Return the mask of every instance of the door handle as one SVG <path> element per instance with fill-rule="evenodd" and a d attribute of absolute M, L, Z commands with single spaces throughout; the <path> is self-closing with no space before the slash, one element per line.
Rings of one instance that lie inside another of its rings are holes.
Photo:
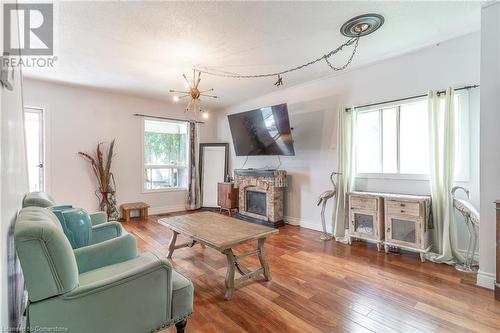
<path fill-rule="evenodd" d="M 37 165 L 36 166 L 36 167 L 41 168 L 43 168 L 43 164 L 41 163 Z"/>

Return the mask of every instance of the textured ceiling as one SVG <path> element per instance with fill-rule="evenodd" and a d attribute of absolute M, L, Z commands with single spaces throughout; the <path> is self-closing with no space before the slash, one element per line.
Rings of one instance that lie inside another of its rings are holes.
<path fill-rule="evenodd" d="M 370 12 L 385 15 L 385 24 L 379 31 L 360 40 L 358 52 L 350 68 L 414 50 L 475 31 L 480 29 L 480 2 L 446 2 L 195 2 L 55 2 L 55 54 L 58 58 L 54 69 L 25 69 L 26 76 L 102 88 L 168 100 L 172 97 L 167 90 L 184 88 L 181 73 L 189 73 L 194 64 L 245 74 L 281 70 L 313 59 L 331 50 L 347 40 L 339 32 L 340 26 L 351 17 Z M 210 108 L 219 108 L 280 89 L 273 86 L 275 78 L 245 80 L 216 78 L 205 76 L 201 84 L 202 89 L 213 87 L 221 99 L 217 102 L 208 101 Z M 332 74 L 331 70 L 322 62 L 310 68 L 284 76 L 285 87 Z M 349 54 L 331 58 L 336 65 L 342 64 Z"/>

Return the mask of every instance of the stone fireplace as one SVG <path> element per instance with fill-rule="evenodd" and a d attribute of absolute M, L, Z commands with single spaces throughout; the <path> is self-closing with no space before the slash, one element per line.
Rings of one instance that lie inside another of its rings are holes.
<path fill-rule="evenodd" d="M 239 210 L 238 217 L 249 221 L 276 227 L 284 225 L 283 217 L 284 195 L 284 191 L 287 185 L 286 175 L 286 171 L 282 170 L 235 169 L 235 186 L 239 188 Z"/>

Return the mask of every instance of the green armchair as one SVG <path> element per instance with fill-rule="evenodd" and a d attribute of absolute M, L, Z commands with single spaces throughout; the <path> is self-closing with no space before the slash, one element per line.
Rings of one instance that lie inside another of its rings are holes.
<path fill-rule="evenodd" d="M 15 227 L 15 236 L 16 248 L 25 279 L 29 302 L 27 313 L 27 325 L 32 328 L 41 328 L 64 329 L 68 332 L 149 332 L 175 324 L 178 332 L 183 332 L 187 317 L 192 313 L 193 299 L 193 287 L 191 282 L 172 268 L 169 262 L 149 253 L 137 255 L 135 238 L 128 234 L 119 241 L 108 240 L 73 250 L 56 216 L 49 210 L 38 207 L 26 207 L 19 212 Z"/>
<path fill-rule="evenodd" d="M 41 207 L 46 208 L 56 206 L 56 202 L 54 200 L 51 195 L 46 192 L 30 192 L 24 197 L 23 202 L 23 207 Z M 90 214 L 91 223 L 95 226 L 107 222 L 107 215 L 104 211 L 95 212 Z M 73 207 L 69 205 L 67 206 L 58 206 L 61 207 Z"/>

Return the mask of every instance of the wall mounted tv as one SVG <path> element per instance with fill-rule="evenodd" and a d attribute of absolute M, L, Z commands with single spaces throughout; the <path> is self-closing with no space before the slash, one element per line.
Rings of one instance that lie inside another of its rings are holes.
<path fill-rule="evenodd" d="M 236 156 L 262 155 L 278 155 L 295 156 L 288 113 L 287 104 L 280 104 L 273 106 L 266 107 L 241 113 L 228 115 L 228 119 L 233 140 Z"/>

